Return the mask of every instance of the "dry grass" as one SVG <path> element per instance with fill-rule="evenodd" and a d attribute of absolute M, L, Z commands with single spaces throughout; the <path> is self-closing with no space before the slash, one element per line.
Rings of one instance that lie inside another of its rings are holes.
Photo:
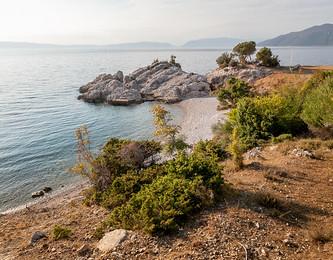
<path fill-rule="evenodd" d="M 286 86 L 291 87 L 298 87 L 303 86 L 305 82 L 309 80 L 311 78 L 311 74 L 307 74 L 293 73 L 293 74 L 285 72 L 276 72 L 264 78 L 259 80 L 254 84 L 254 88 L 257 93 L 261 94 L 274 92 Z"/>
<path fill-rule="evenodd" d="M 268 209 L 278 209 L 278 210 L 282 208 L 282 205 L 279 199 L 273 195 L 269 193 L 261 192 L 259 192 L 255 194 L 255 198 L 254 198 L 256 202 L 259 205 Z"/>
<path fill-rule="evenodd" d="M 333 241 L 333 229 L 332 231 L 329 227 L 323 226 L 313 226 L 309 231 L 309 235 L 313 242 L 320 243 L 327 243 Z"/>
<path fill-rule="evenodd" d="M 294 140 L 292 141 L 288 140 L 279 144 L 278 147 L 279 151 L 286 155 L 289 152 L 294 149 L 297 148 L 311 151 L 312 152 L 316 151 L 318 153 L 326 152 L 328 150 L 332 150 L 333 148 L 333 140 L 327 140 L 315 139 L 305 138 L 307 139 L 302 139 Z"/>

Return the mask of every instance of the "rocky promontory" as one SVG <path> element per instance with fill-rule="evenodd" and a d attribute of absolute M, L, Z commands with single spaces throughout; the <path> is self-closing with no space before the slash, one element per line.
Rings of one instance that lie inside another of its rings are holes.
<path fill-rule="evenodd" d="M 174 103 L 185 99 L 208 96 L 210 92 L 210 85 L 207 81 L 206 77 L 198 74 L 185 72 L 178 63 L 165 61 L 155 61 L 150 65 L 136 70 L 128 75 L 124 76 L 123 72 L 119 71 L 114 75 L 108 74 L 101 74 L 96 79 L 80 88 L 81 95 L 77 98 L 91 103 L 107 103 L 113 105 L 127 105 L 141 103 L 147 101 L 159 101 L 167 103 Z"/>

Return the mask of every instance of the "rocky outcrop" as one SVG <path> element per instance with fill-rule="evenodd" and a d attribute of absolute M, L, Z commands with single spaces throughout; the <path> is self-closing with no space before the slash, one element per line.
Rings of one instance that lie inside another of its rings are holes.
<path fill-rule="evenodd" d="M 108 74 L 99 75 L 95 80 L 80 88 L 81 95 L 77 98 L 87 102 L 98 103 L 107 103 L 113 105 L 126 105 L 145 102 L 146 101 L 160 101 L 168 103 L 174 103 L 188 98 L 203 97 L 208 96 L 210 91 L 210 86 L 205 76 L 200 75 L 193 73 L 184 72 L 177 63 L 172 63 L 165 61 L 160 62 L 155 62 L 148 66 L 139 69 L 126 76 L 120 71 L 114 75 Z"/>
<path fill-rule="evenodd" d="M 224 85 L 225 82 L 229 79 L 233 77 L 243 80 L 250 84 L 252 84 L 257 80 L 265 77 L 271 74 L 273 70 L 262 67 L 251 66 L 253 67 L 241 68 L 233 67 L 219 68 L 214 70 L 206 75 L 208 81 L 211 85 L 212 89 L 216 89 Z"/>

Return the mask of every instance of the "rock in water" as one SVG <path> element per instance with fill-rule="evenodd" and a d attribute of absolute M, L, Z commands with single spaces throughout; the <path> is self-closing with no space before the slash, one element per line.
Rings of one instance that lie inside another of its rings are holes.
<path fill-rule="evenodd" d="M 81 95 L 77 98 L 92 103 L 107 103 L 113 105 L 127 105 L 145 102 L 146 101 L 160 101 L 168 103 L 174 103 L 188 98 L 203 97 L 208 96 L 210 91 L 210 85 L 207 81 L 206 77 L 198 74 L 184 72 L 178 64 L 170 63 L 166 61 L 156 62 L 148 66 L 139 69 L 124 77 L 123 73 L 119 70 L 115 75 L 107 74 L 99 75 L 95 80 L 80 88 Z"/>
<path fill-rule="evenodd" d="M 31 244 L 33 244 L 42 239 L 46 237 L 47 237 L 46 233 L 39 231 L 35 232 L 32 236 L 31 240 Z"/>
<path fill-rule="evenodd" d="M 122 242 L 126 239 L 127 235 L 127 231 L 122 229 L 118 229 L 111 232 L 105 234 L 103 238 L 98 242 L 97 247 L 100 251 L 105 252 L 105 253 L 110 251 L 115 248 Z"/>
<path fill-rule="evenodd" d="M 50 187 L 44 187 L 43 189 L 44 193 L 48 193 L 52 191 L 52 188 Z"/>
<path fill-rule="evenodd" d="M 32 193 L 31 197 L 34 198 L 36 198 L 44 196 L 44 194 L 45 194 L 43 190 L 39 191 Z"/>

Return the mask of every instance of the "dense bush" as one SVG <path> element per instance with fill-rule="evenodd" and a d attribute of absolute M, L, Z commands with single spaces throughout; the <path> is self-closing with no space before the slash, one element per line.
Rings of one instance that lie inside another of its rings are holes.
<path fill-rule="evenodd" d="M 271 49 L 265 47 L 263 48 L 262 48 L 257 52 L 256 57 L 257 61 L 262 65 L 268 67 L 276 67 L 280 65 L 280 63 L 278 57 L 273 55 Z"/>
<path fill-rule="evenodd" d="M 256 49 L 256 44 L 254 41 L 250 41 L 248 42 L 243 42 L 238 44 L 233 48 L 233 52 L 239 57 L 239 61 L 243 64 L 245 64 L 247 63 L 249 58 L 255 53 Z"/>
<path fill-rule="evenodd" d="M 200 183 L 197 181 L 192 181 L 180 176 L 176 178 L 171 175 L 167 175 L 155 180 L 152 184 L 145 187 L 138 193 L 130 199 L 127 203 L 120 207 L 114 209 L 109 217 L 107 222 L 110 226 L 128 229 L 138 229 L 143 230 L 149 233 L 164 232 L 174 231 L 184 222 L 185 218 L 188 214 L 201 207 L 200 198 L 197 198 L 195 194 L 199 189 Z"/>
<path fill-rule="evenodd" d="M 224 52 L 226 53 L 222 53 L 222 55 L 218 57 L 216 61 L 220 68 L 223 68 L 228 67 L 231 62 L 232 60 L 233 62 L 234 54 L 232 53 Z"/>
<path fill-rule="evenodd" d="M 312 126 L 319 127 L 327 127 L 333 125 L 333 77 L 326 79 L 310 90 L 305 97 L 303 106 L 303 110 L 301 115 L 305 122 Z"/>
<path fill-rule="evenodd" d="M 226 158 L 227 156 L 226 149 L 225 151 L 226 145 L 226 143 L 219 139 L 214 139 L 216 140 L 208 140 L 204 141 L 202 140 L 195 144 L 193 151 L 195 153 L 204 154 L 204 155 L 212 157 L 215 156 L 220 160 L 222 160 Z"/>
<path fill-rule="evenodd" d="M 285 133 L 294 135 L 299 134 L 307 130 L 306 124 L 296 115 L 288 109 L 291 105 L 287 103 L 286 99 L 277 95 L 272 95 L 274 96 L 251 98 L 246 98 L 242 99 L 237 103 L 237 107 L 230 112 L 229 117 L 229 123 L 233 129 L 237 128 L 238 134 L 241 141 L 246 147 L 251 147 L 258 144 L 258 140 L 267 140 L 274 136 L 278 136 Z"/>
<path fill-rule="evenodd" d="M 250 87 L 245 81 L 235 78 L 231 78 L 229 79 L 228 79 L 224 87 L 221 88 L 218 93 L 218 100 L 220 101 L 224 108 L 233 107 L 234 107 L 239 99 L 250 95 Z"/>
<path fill-rule="evenodd" d="M 164 174 L 158 175 L 151 184 L 143 185 L 139 192 L 133 194 L 127 202 L 119 206 L 114 209 L 106 222 L 106 226 L 118 227 L 130 229 L 139 229 L 151 233 L 169 232 L 178 229 L 184 222 L 188 216 L 202 207 L 213 203 L 216 197 L 220 193 L 223 180 L 221 174 L 221 170 L 216 161 L 216 157 L 203 153 L 197 152 L 191 155 L 179 154 L 176 159 L 168 162 L 164 165 L 159 166 L 164 170 Z"/>
<path fill-rule="evenodd" d="M 164 173 L 162 168 L 157 166 L 153 166 L 139 171 L 129 171 L 125 174 L 119 177 L 116 177 L 108 189 L 100 195 L 98 202 L 104 207 L 111 209 L 115 207 L 120 206 L 125 203 L 135 194 L 139 192 L 144 185 L 152 183 L 157 177 L 163 175 Z"/>
<path fill-rule="evenodd" d="M 176 159 L 169 161 L 166 165 L 166 170 L 168 174 L 175 174 L 181 176 L 185 176 L 185 178 L 193 180 L 193 179 L 198 177 L 202 179 L 206 188 L 213 189 L 214 193 L 218 193 L 223 180 L 221 177 L 220 172 L 221 170 L 217 162 L 217 155 L 209 155 L 204 153 L 196 152 L 188 156 L 183 153 L 179 155 Z"/>
<path fill-rule="evenodd" d="M 123 139 L 111 138 L 104 146 L 100 154 L 96 157 L 90 152 L 89 147 L 90 142 L 89 141 L 86 128 L 77 130 L 78 148 L 78 162 L 72 170 L 76 173 L 78 173 L 88 177 L 97 192 L 104 192 L 113 183 L 114 179 L 121 176 L 129 171 L 134 171 L 140 169 L 144 166 L 144 162 L 150 158 L 161 150 L 160 144 L 154 141 L 134 141 Z"/>

